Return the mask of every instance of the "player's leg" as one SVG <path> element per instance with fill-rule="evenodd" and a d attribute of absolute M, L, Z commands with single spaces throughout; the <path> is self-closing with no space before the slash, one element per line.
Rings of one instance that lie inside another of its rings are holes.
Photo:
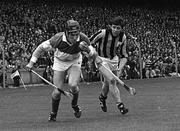
<path fill-rule="evenodd" d="M 57 90 L 59 89 L 54 88 L 54 89 L 52 93 L 52 110 L 49 116 L 49 121 L 56 121 L 56 118 L 58 110 L 61 97 L 61 93 Z M 53 80 L 54 85 L 57 85 L 55 86 L 61 89 L 64 83 L 64 79 L 65 73 L 64 71 L 56 71 L 55 69 L 54 73 Z"/>
<path fill-rule="evenodd" d="M 128 110 L 124 105 L 121 98 L 120 91 L 117 86 L 116 84 L 116 80 L 111 80 L 113 81 L 109 81 L 110 91 L 112 95 L 112 96 L 114 99 L 118 108 L 122 114 L 124 114 L 128 113 Z M 117 74 L 116 70 L 115 72 L 114 70 L 113 73 Z"/>
<path fill-rule="evenodd" d="M 110 60 L 109 62 L 101 62 L 100 60 L 99 64 L 99 66 L 97 62 L 97 64 L 98 68 L 101 73 L 109 83 L 109 89 L 111 90 L 113 98 L 115 99 L 116 103 L 122 114 L 126 114 L 128 111 L 129 110 L 125 108 L 123 103 L 122 102 L 120 95 L 120 92 L 118 88 L 117 89 L 116 81 L 113 75 L 109 73 L 110 72 L 106 69 L 105 68 L 105 67 L 111 70 L 115 70 L 117 71 L 117 69 L 118 63 L 116 62 L 115 64 L 111 64 Z M 106 99 L 107 98 L 104 98 L 104 102 Z M 103 66 L 100 65 L 103 64 Z M 112 63 L 114 63 L 113 61 Z M 116 73 L 117 76 L 117 72 Z"/>
<path fill-rule="evenodd" d="M 71 89 L 72 95 L 73 93 L 73 98 L 71 102 L 71 105 L 74 111 L 74 114 L 76 118 L 80 118 L 81 116 L 81 112 L 82 112 L 79 105 L 78 106 L 79 91 L 78 84 L 80 80 L 81 72 L 81 66 L 77 65 L 73 65 L 69 68 L 68 73 L 68 77 L 69 75 L 68 79 L 68 83 Z"/>
<path fill-rule="evenodd" d="M 109 90 L 109 84 L 107 80 L 105 78 L 102 86 L 102 90 L 99 96 L 100 104 L 102 111 L 107 112 L 107 108 L 106 101 Z"/>
<path fill-rule="evenodd" d="M 53 77 L 53 84 L 57 87 L 61 89 L 62 89 L 64 82 L 65 72 L 69 66 L 67 63 L 61 61 L 55 57 L 54 60 L 53 68 L 54 72 Z M 57 111 L 58 113 L 59 103 L 61 98 L 61 94 L 58 89 L 54 88 L 54 89 L 52 93 L 52 111 L 49 116 L 49 121 L 56 121 Z"/>
<path fill-rule="evenodd" d="M 109 90 L 109 83 L 107 77 L 105 77 L 102 83 L 102 89 L 100 94 L 99 97 L 101 109 L 105 112 L 107 112 L 107 108 L 106 101 Z M 108 64 L 104 62 L 103 65 L 107 67 L 108 68 L 109 68 Z M 107 74 L 108 77 L 108 74 L 109 73 L 103 72 Z"/>

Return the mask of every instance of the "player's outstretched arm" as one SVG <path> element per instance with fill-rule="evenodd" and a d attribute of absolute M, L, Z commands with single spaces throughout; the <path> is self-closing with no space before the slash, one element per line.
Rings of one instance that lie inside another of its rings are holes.
<path fill-rule="evenodd" d="M 33 68 L 34 63 L 36 63 L 36 62 L 40 56 L 42 52 L 51 50 L 52 48 L 52 47 L 49 40 L 47 40 L 45 41 L 38 46 L 33 53 L 31 58 L 29 62 L 26 66 L 26 68 L 31 69 Z"/>

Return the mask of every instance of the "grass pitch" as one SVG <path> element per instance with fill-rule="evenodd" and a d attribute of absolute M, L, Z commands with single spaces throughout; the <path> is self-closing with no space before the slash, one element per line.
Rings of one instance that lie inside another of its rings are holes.
<path fill-rule="evenodd" d="M 0 131 L 180 131 L 180 78 L 160 78 L 156 79 L 136 80 L 129 80 L 124 82 L 133 87 L 137 90 L 136 96 L 129 95 L 127 91 L 122 87 L 118 85 L 122 95 L 121 97 L 125 104 L 129 109 L 129 113 L 126 115 L 121 115 L 114 102 L 110 93 L 107 100 L 108 112 L 106 113 L 102 112 L 100 108 L 98 99 L 99 93 L 101 89 L 101 82 L 87 84 L 82 82 L 80 85 L 80 92 L 79 105 L 83 108 L 82 117 L 78 119 L 74 117 L 72 109 L 70 105 L 70 100 L 63 95 L 60 105 L 59 110 L 57 117 L 57 122 L 52 123 L 48 122 L 48 115 L 51 110 L 51 93 L 53 88 L 49 86 L 40 86 L 28 87 L 28 90 L 24 90 L 23 88 L 13 89 L 6 89 L 0 90 Z M 64 89 L 68 88 L 66 85 Z"/>

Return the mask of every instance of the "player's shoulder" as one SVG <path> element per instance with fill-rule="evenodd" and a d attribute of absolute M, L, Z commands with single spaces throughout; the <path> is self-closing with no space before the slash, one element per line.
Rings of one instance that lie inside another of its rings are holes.
<path fill-rule="evenodd" d="M 101 35 L 106 34 L 104 33 L 108 30 L 106 29 L 100 29 L 95 33 Z"/>
<path fill-rule="evenodd" d="M 64 34 L 64 32 L 59 32 L 55 34 L 52 38 L 54 37 L 55 38 L 61 38 Z"/>
<path fill-rule="evenodd" d="M 101 34 L 105 34 L 108 29 L 103 29 L 99 30 L 101 32 Z"/>
<path fill-rule="evenodd" d="M 56 33 L 54 36 L 53 35 L 50 39 L 51 42 L 58 41 L 61 39 L 62 39 L 62 37 L 64 33 L 65 32 L 58 32 L 60 33 Z"/>
<path fill-rule="evenodd" d="M 56 34 L 49 39 L 51 45 L 54 47 L 58 46 L 58 44 L 62 41 L 62 37 L 64 34 L 64 32 L 60 32 Z"/>
<path fill-rule="evenodd" d="M 98 29 L 100 30 L 96 31 L 96 33 L 91 36 L 93 37 L 97 36 L 101 36 L 105 35 L 106 29 Z"/>

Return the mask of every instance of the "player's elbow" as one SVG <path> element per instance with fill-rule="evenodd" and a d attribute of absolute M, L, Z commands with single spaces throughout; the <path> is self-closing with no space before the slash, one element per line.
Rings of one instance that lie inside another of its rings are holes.
<path fill-rule="evenodd" d="M 50 50 L 52 47 L 49 40 L 47 40 L 42 43 L 42 48 L 45 50 Z"/>

